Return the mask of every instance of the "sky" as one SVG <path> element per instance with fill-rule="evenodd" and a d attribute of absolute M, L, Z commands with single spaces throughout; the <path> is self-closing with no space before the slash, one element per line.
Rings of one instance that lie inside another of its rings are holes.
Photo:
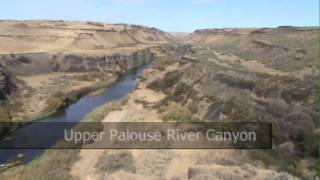
<path fill-rule="evenodd" d="M 96 21 L 110 23 L 126 23 L 144 25 L 158 28 L 165 31 L 172 32 L 191 32 L 197 29 L 212 28 L 239 27 L 275 27 L 283 25 L 302 26 L 319 26 L 319 0 L 3 0 L 0 4 L 0 19 L 16 19 L 21 20 L 28 19 L 72 20 L 70 21 Z"/>

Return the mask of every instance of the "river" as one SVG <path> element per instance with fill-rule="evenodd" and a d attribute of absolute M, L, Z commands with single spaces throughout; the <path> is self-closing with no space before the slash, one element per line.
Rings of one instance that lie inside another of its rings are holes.
<path fill-rule="evenodd" d="M 104 92 L 96 96 L 91 96 L 87 95 L 82 97 L 74 103 L 50 116 L 44 118 L 34 123 L 32 123 L 19 129 L 13 133 L 6 136 L 0 140 L 0 147 L 12 146 L 12 143 L 19 143 L 14 145 L 26 143 L 31 140 L 34 136 L 39 135 L 39 131 L 46 131 L 46 129 L 50 128 L 50 123 L 36 123 L 39 122 L 81 122 L 87 114 L 91 112 L 97 107 L 111 101 L 116 101 L 121 99 L 127 95 L 130 91 L 135 90 L 138 84 L 140 75 L 142 74 L 143 70 L 149 67 L 149 64 L 145 64 L 126 75 L 113 85 Z M 37 157 L 41 156 L 45 149 L 0 149 L 0 166 L 5 166 L 6 163 L 15 159 L 16 159 L 19 154 L 23 155 L 22 163 L 28 163 Z M 46 143 L 53 145 L 58 141 L 57 137 L 53 134 L 50 138 L 46 139 Z M 44 128 L 43 124 L 48 125 Z M 42 124 L 40 129 L 39 124 Z"/>

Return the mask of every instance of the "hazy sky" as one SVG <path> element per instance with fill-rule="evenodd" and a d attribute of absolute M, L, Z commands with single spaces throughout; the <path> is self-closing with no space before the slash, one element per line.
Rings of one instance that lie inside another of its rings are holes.
<path fill-rule="evenodd" d="M 52 19 L 75 20 L 84 20 L 99 21 L 111 23 L 128 23 L 145 25 L 159 28 L 166 31 L 179 31 L 190 32 L 196 29 L 207 28 L 236 27 L 273 27 L 281 25 L 310 26 L 315 26 L 319 25 L 319 0 L 2 0 L 0 4 L 0 19 Z"/>

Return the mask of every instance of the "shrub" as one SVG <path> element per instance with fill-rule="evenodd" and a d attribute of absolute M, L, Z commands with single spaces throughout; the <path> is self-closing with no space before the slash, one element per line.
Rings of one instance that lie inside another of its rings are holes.
<path fill-rule="evenodd" d="M 10 113 L 8 111 L 4 111 L 0 110 L 0 122 L 10 122 Z"/>
<path fill-rule="evenodd" d="M 47 99 L 46 103 L 48 106 L 46 111 L 51 111 L 59 109 L 64 106 L 64 103 L 65 97 L 64 93 L 60 92 L 58 92 L 56 93 L 48 99 Z"/>
<path fill-rule="evenodd" d="M 176 96 L 186 94 L 190 88 L 189 86 L 184 83 L 179 83 L 176 87 L 174 92 L 174 96 L 175 94 Z"/>
<path fill-rule="evenodd" d="M 161 110 L 165 112 L 161 116 L 164 121 L 172 121 L 185 122 L 189 122 L 196 121 L 196 118 L 193 116 L 191 111 L 186 107 L 182 106 L 179 104 L 172 102 L 168 104 L 170 105 Z"/>
<path fill-rule="evenodd" d="M 163 89 L 163 82 L 159 79 L 153 81 L 147 85 L 147 88 L 149 88 L 156 91 L 162 91 Z"/>
<path fill-rule="evenodd" d="M 231 87 L 236 87 L 241 89 L 245 89 L 252 90 L 255 88 L 255 83 L 252 81 L 251 81 L 244 79 L 238 78 L 223 74 L 217 74 L 215 77 L 218 81 L 227 85 Z"/>
<path fill-rule="evenodd" d="M 117 80 L 118 79 L 122 79 L 120 78 L 124 77 L 124 74 L 125 76 L 128 72 L 125 70 L 118 70 L 120 71 L 116 71 Z"/>
<path fill-rule="evenodd" d="M 229 115 L 233 112 L 232 111 L 234 104 L 233 105 L 232 101 L 228 101 L 223 104 L 222 113 L 227 114 L 225 115 Z"/>
<path fill-rule="evenodd" d="M 58 91 L 46 100 L 47 107 L 45 111 L 46 112 L 50 112 L 58 110 L 73 102 L 77 100 L 81 94 L 81 91 L 74 91 L 66 94 L 60 91 Z"/>
<path fill-rule="evenodd" d="M 188 105 L 188 109 L 194 114 L 197 113 L 199 109 L 199 105 L 200 101 L 199 99 L 194 99 L 196 100 L 192 100 Z"/>
<path fill-rule="evenodd" d="M 165 70 L 165 68 L 179 61 L 178 60 L 176 57 L 158 57 L 160 58 L 156 58 L 154 62 L 153 60 L 152 66 L 153 68 L 158 70 L 161 71 Z"/>
<path fill-rule="evenodd" d="M 10 113 L 7 111 L 0 111 L 0 136 L 5 133 L 9 131 L 10 129 Z"/>
<path fill-rule="evenodd" d="M 132 155 L 130 152 L 124 151 L 116 152 L 112 154 L 109 154 L 107 150 L 106 153 L 103 155 L 102 156 L 95 165 L 95 166 L 98 170 L 103 172 L 107 172 L 111 173 L 119 170 L 122 169 L 129 172 L 135 173 L 136 169 L 136 168 L 134 164 L 134 160 Z"/>
<path fill-rule="evenodd" d="M 235 121 L 244 121 L 253 120 L 256 118 L 251 116 L 250 117 L 249 111 L 245 109 L 239 105 L 235 103 L 231 100 L 223 103 L 222 112 L 223 113 L 228 116 L 229 119 Z"/>
<path fill-rule="evenodd" d="M 173 72 L 168 72 L 165 76 L 163 80 L 164 89 L 165 88 L 167 88 L 172 86 L 177 83 L 180 79 L 180 75 L 182 75 L 177 71 L 171 71 Z"/>
<path fill-rule="evenodd" d="M 149 88 L 156 91 L 164 91 L 176 84 L 180 79 L 180 73 L 177 71 L 171 71 L 173 72 L 168 72 L 163 79 L 158 79 L 154 81 L 147 85 L 147 88 Z"/>
<path fill-rule="evenodd" d="M 90 25 L 101 27 L 103 27 L 105 26 L 101 23 L 97 22 L 88 21 L 86 22 L 89 26 Z"/>
<path fill-rule="evenodd" d="M 289 158 L 285 158 L 284 156 L 280 154 L 275 150 L 263 150 L 253 149 L 249 151 L 249 155 L 251 159 L 258 160 L 262 161 L 267 167 L 267 168 L 271 166 L 277 168 L 277 170 L 289 172 L 290 173 L 297 176 L 301 176 L 301 171 L 299 172 L 297 168 L 299 166 L 299 162 L 298 162 L 296 157 Z"/>

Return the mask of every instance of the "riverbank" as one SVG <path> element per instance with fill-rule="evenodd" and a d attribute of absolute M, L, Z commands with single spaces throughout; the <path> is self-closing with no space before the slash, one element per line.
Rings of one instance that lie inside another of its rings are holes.
<path fill-rule="evenodd" d="M 207 176 L 215 176 L 219 172 L 223 173 L 224 177 L 240 179 L 244 177 L 248 179 L 258 179 L 286 177 L 290 179 L 299 179 L 287 173 L 268 168 L 262 165 L 258 166 L 254 166 L 252 161 L 248 155 L 248 151 L 232 149 L 227 150 L 223 149 L 210 150 L 174 149 L 156 149 L 152 150 L 140 149 L 117 150 L 109 149 L 81 149 L 76 155 L 77 159 L 71 163 L 72 167 L 63 173 L 70 177 L 83 180 L 94 179 L 125 179 L 129 178 L 138 179 L 200 179 Z M 152 64 L 151 68 L 145 71 L 139 84 L 137 89 L 128 94 L 125 103 L 112 104 L 103 105 L 93 112 L 88 116 L 91 121 L 114 122 L 152 122 L 175 121 L 184 121 L 193 120 L 197 117 L 202 117 L 202 111 L 190 113 L 193 109 L 191 106 L 177 102 L 169 95 L 174 92 L 178 92 L 176 87 L 170 87 L 171 91 L 164 93 L 163 89 L 157 91 L 153 89 L 155 81 L 165 83 L 160 87 L 165 87 L 166 83 L 174 81 L 171 73 L 183 70 L 185 66 L 169 58 L 170 62 L 165 69 L 159 70 L 158 61 Z M 208 105 L 201 103 L 201 105 L 204 110 L 208 109 Z M 191 96 L 188 102 L 196 97 Z M 115 107 L 110 112 L 110 107 Z"/>
<path fill-rule="evenodd" d="M 161 54 L 164 47 L 147 47 L 144 49 L 140 49 L 131 53 L 123 54 L 116 53 L 112 55 L 106 56 L 88 57 L 84 55 L 53 55 L 49 59 L 63 58 L 63 65 L 54 65 L 62 68 L 61 70 L 47 69 L 50 72 L 32 72 L 36 69 L 36 65 L 30 65 L 22 71 L 25 74 L 21 74 L 13 69 L 10 70 L 12 78 L 16 87 L 11 96 L 7 96 L 6 100 L 2 101 L 0 113 L 0 122 L 5 122 L 0 128 L 0 134 L 7 133 L 27 123 L 33 122 L 53 114 L 67 106 L 78 99 L 85 94 L 101 89 L 106 88 L 114 83 L 122 77 L 134 70 L 136 68 L 152 61 L 155 54 Z M 37 61 L 38 55 L 33 55 L 29 57 L 18 57 L 21 58 L 30 58 L 29 61 Z M 83 67 L 79 68 L 79 64 L 72 61 L 82 59 Z M 9 67 L 9 59 L 3 62 L 8 64 L 5 66 Z M 17 127 L 12 126 L 13 122 Z M 14 58 L 15 56 L 10 57 Z"/>
<path fill-rule="evenodd" d="M 18 101 L 23 103 L 20 111 L 10 113 L 17 114 L 13 121 L 10 122 L 15 124 L 8 130 L 1 134 L 0 131 L 0 136 L 3 136 L 4 134 L 11 133 L 22 127 L 50 116 L 67 107 L 71 104 L 77 101 L 82 97 L 86 95 L 91 96 L 97 96 L 106 92 L 108 88 L 120 81 L 124 77 L 129 74 L 132 74 L 138 67 L 127 71 L 123 71 L 113 74 L 106 75 L 102 74 L 99 75 L 90 73 L 63 73 L 24 77 L 24 81 L 28 87 L 30 91 L 26 96 L 21 96 Z M 65 78 L 68 83 L 56 80 L 61 77 Z M 58 83 L 51 83 L 53 82 L 61 82 L 65 83 L 62 85 Z M 47 85 L 44 88 L 43 84 Z M 38 81 L 40 77 L 41 81 Z"/>
<path fill-rule="evenodd" d="M 275 178 L 284 177 L 291 179 L 299 179 L 279 168 L 275 165 L 270 168 L 257 159 L 251 159 L 249 151 L 239 150 L 140 150 L 90 150 L 82 149 L 80 150 L 48 150 L 39 158 L 29 164 L 12 168 L 1 174 L 3 178 L 22 179 L 42 179 L 54 177 L 50 172 L 59 173 L 59 178 L 66 179 L 80 179 L 123 178 L 132 177 L 136 179 L 164 178 L 165 179 L 197 179 L 206 176 L 215 176 L 219 171 L 226 177 L 231 177 L 251 179 L 261 179 L 269 177 Z M 170 59 L 174 62 L 169 63 L 163 71 L 158 61 L 152 63 L 151 68 L 145 71 L 137 88 L 128 94 L 122 101 L 103 104 L 86 116 L 85 121 L 96 122 L 127 122 L 144 121 L 148 122 L 157 121 L 179 121 L 187 119 L 194 119 L 194 117 L 202 119 L 206 116 L 205 112 L 211 108 L 206 97 L 196 105 L 202 108 L 195 110 L 192 105 L 195 100 L 201 97 L 197 88 L 193 95 L 188 94 L 195 91 L 191 89 L 187 91 L 178 84 L 182 81 L 175 79 L 186 76 L 176 76 L 177 73 L 187 73 L 188 64 L 180 63 Z"/>
<path fill-rule="evenodd" d="M 48 172 L 59 172 L 59 179 L 74 179 L 69 173 L 70 169 L 75 162 L 80 159 L 79 155 L 80 151 L 79 149 L 62 149 L 58 150 L 54 149 L 45 150 L 45 151 L 42 155 L 34 160 L 28 164 L 24 164 L 19 158 L 0 168 L 0 179 L 4 179 L 8 178 L 13 179 L 46 179 L 56 177 L 56 174 L 52 174 Z M 98 107 L 91 113 L 86 116 L 83 122 L 101 122 L 107 113 L 117 110 L 126 103 L 126 97 L 124 99 L 118 102 L 112 102 L 102 105 Z M 58 142 L 55 146 L 59 146 Z"/>
<path fill-rule="evenodd" d="M 18 77 L 24 84 L 22 94 L 17 97 L 12 98 L 11 102 L 7 107 L 10 120 L 3 120 L 3 122 L 8 122 L 8 128 L 3 128 L 0 132 L 0 136 L 3 136 L 4 134 L 11 133 L 28 124 L 42 119 L 51 115 L 77 101 L 81 97 L 89 93 L 102 89 L 106 89 L 116 82 L 120 78 L 116 75 L 109 75 L 108 78 L 99 77 L 95 74 L 96 78 L 92 80 L 88 79 L 83 79 L 83 77 L 90 77 L 90 73 L 78 73 L 74 74 L 70 73 L 60 73 L 58 74 L 51 74 L 34 76 L 22 77 Z M 64 81 L 60 79 L 64 77 Z"/>
<path fill-rule="evenodd" d="M 131 72 L 121 78 L 115 83 L 111 86 L 102 94 L 95 96 L 84 96 L 80 98 L 77 102 L 72 104 L 64 111 L 56 116 L 51 116 L 43 119 L 40 121 L 77 122 L 83 120 L 88 122 L 91 121 L 97 121 L 102 120 L 106 113 L 116 110 L 122 105 L 126 103 L 126 99 L 125 96 L 130 92 L 136 88 L 140 75 L 143 70 L 148 67 L 148 63 L 135 71 Z M 16 155 L 22 156 L 22 158 L 27 159 L 27 162 L 16 163 L 17 167 L 14 168 L 16 161 L 12 161 L 10 164 L 6 164 L 4 168 L 2 168 L 3 173 L 11 172 L 11 169 L 18 170 L 21 168 L 27 170 L 31 166 L 36 166 L 35 169 L 39 168 L 42 169 L 42 167 L 37 167 L 37 162 L 39 161 L 43 162 L 50 161 L 52 165 L 49 169 L 61 168 L 56 166 L 54 162 L 59 158 L 59 163 L 68 164 L 68 160 L 71 158 L 72 154 L 76 156 L 76 151 L 60 150 L 63 151 L 67 151 L 63 154 L 69 154 L 68 158 L 63 155 L 63 157 L 56 155 L 60 153 L 58 153 L 54 150 L 38 150 L 32 150 L 22 151 L 23 156 L 18 154 L 22 153 L 18 150 L 0 150 L 1 158 L 1 163 L 6 162 L 6 159 L 14 159 L 17 157 L 9 157 L 15 154 L 11 153 L 14 151 Z M 33 131 L 33 128 L 28 128 L 35 124 L 30 124 L 32 125 L 24 127 L 21 129 L 19 129 L 20 132 L 28 134 L 30 130 Z M 59 147 L 59 143 L 55 142 L 52 142 L 52 146 Z M 21 142 L 28 141 L 29 140 L 22 137 Z M 92 111 L 99 112 L 92 115 L 91 114 Z M 15 137 L 14 132 L 11 136 L 14 140 Z M 123 99 L 122 101 L 118 102 L 113 102 L 118 100 Z M 41 176 L 45 175 L 45 173 L 40 173 Z M 51 128 L 49 124 L 47 128 Z M 33 137 L 29 137 L 31 141 Z M 42 171 L 38 169 L 38 172 L 42 172 Z M 109 103 L 106 105 L 102 104 Z M 56 156 L 51 156 L 53 154 Z M 20 141 L 20 139 L 16 141 Z M 45 153 L 42 155 L 40 154 Z M 34 160 L 32 159 L 37 158 Z"/>

